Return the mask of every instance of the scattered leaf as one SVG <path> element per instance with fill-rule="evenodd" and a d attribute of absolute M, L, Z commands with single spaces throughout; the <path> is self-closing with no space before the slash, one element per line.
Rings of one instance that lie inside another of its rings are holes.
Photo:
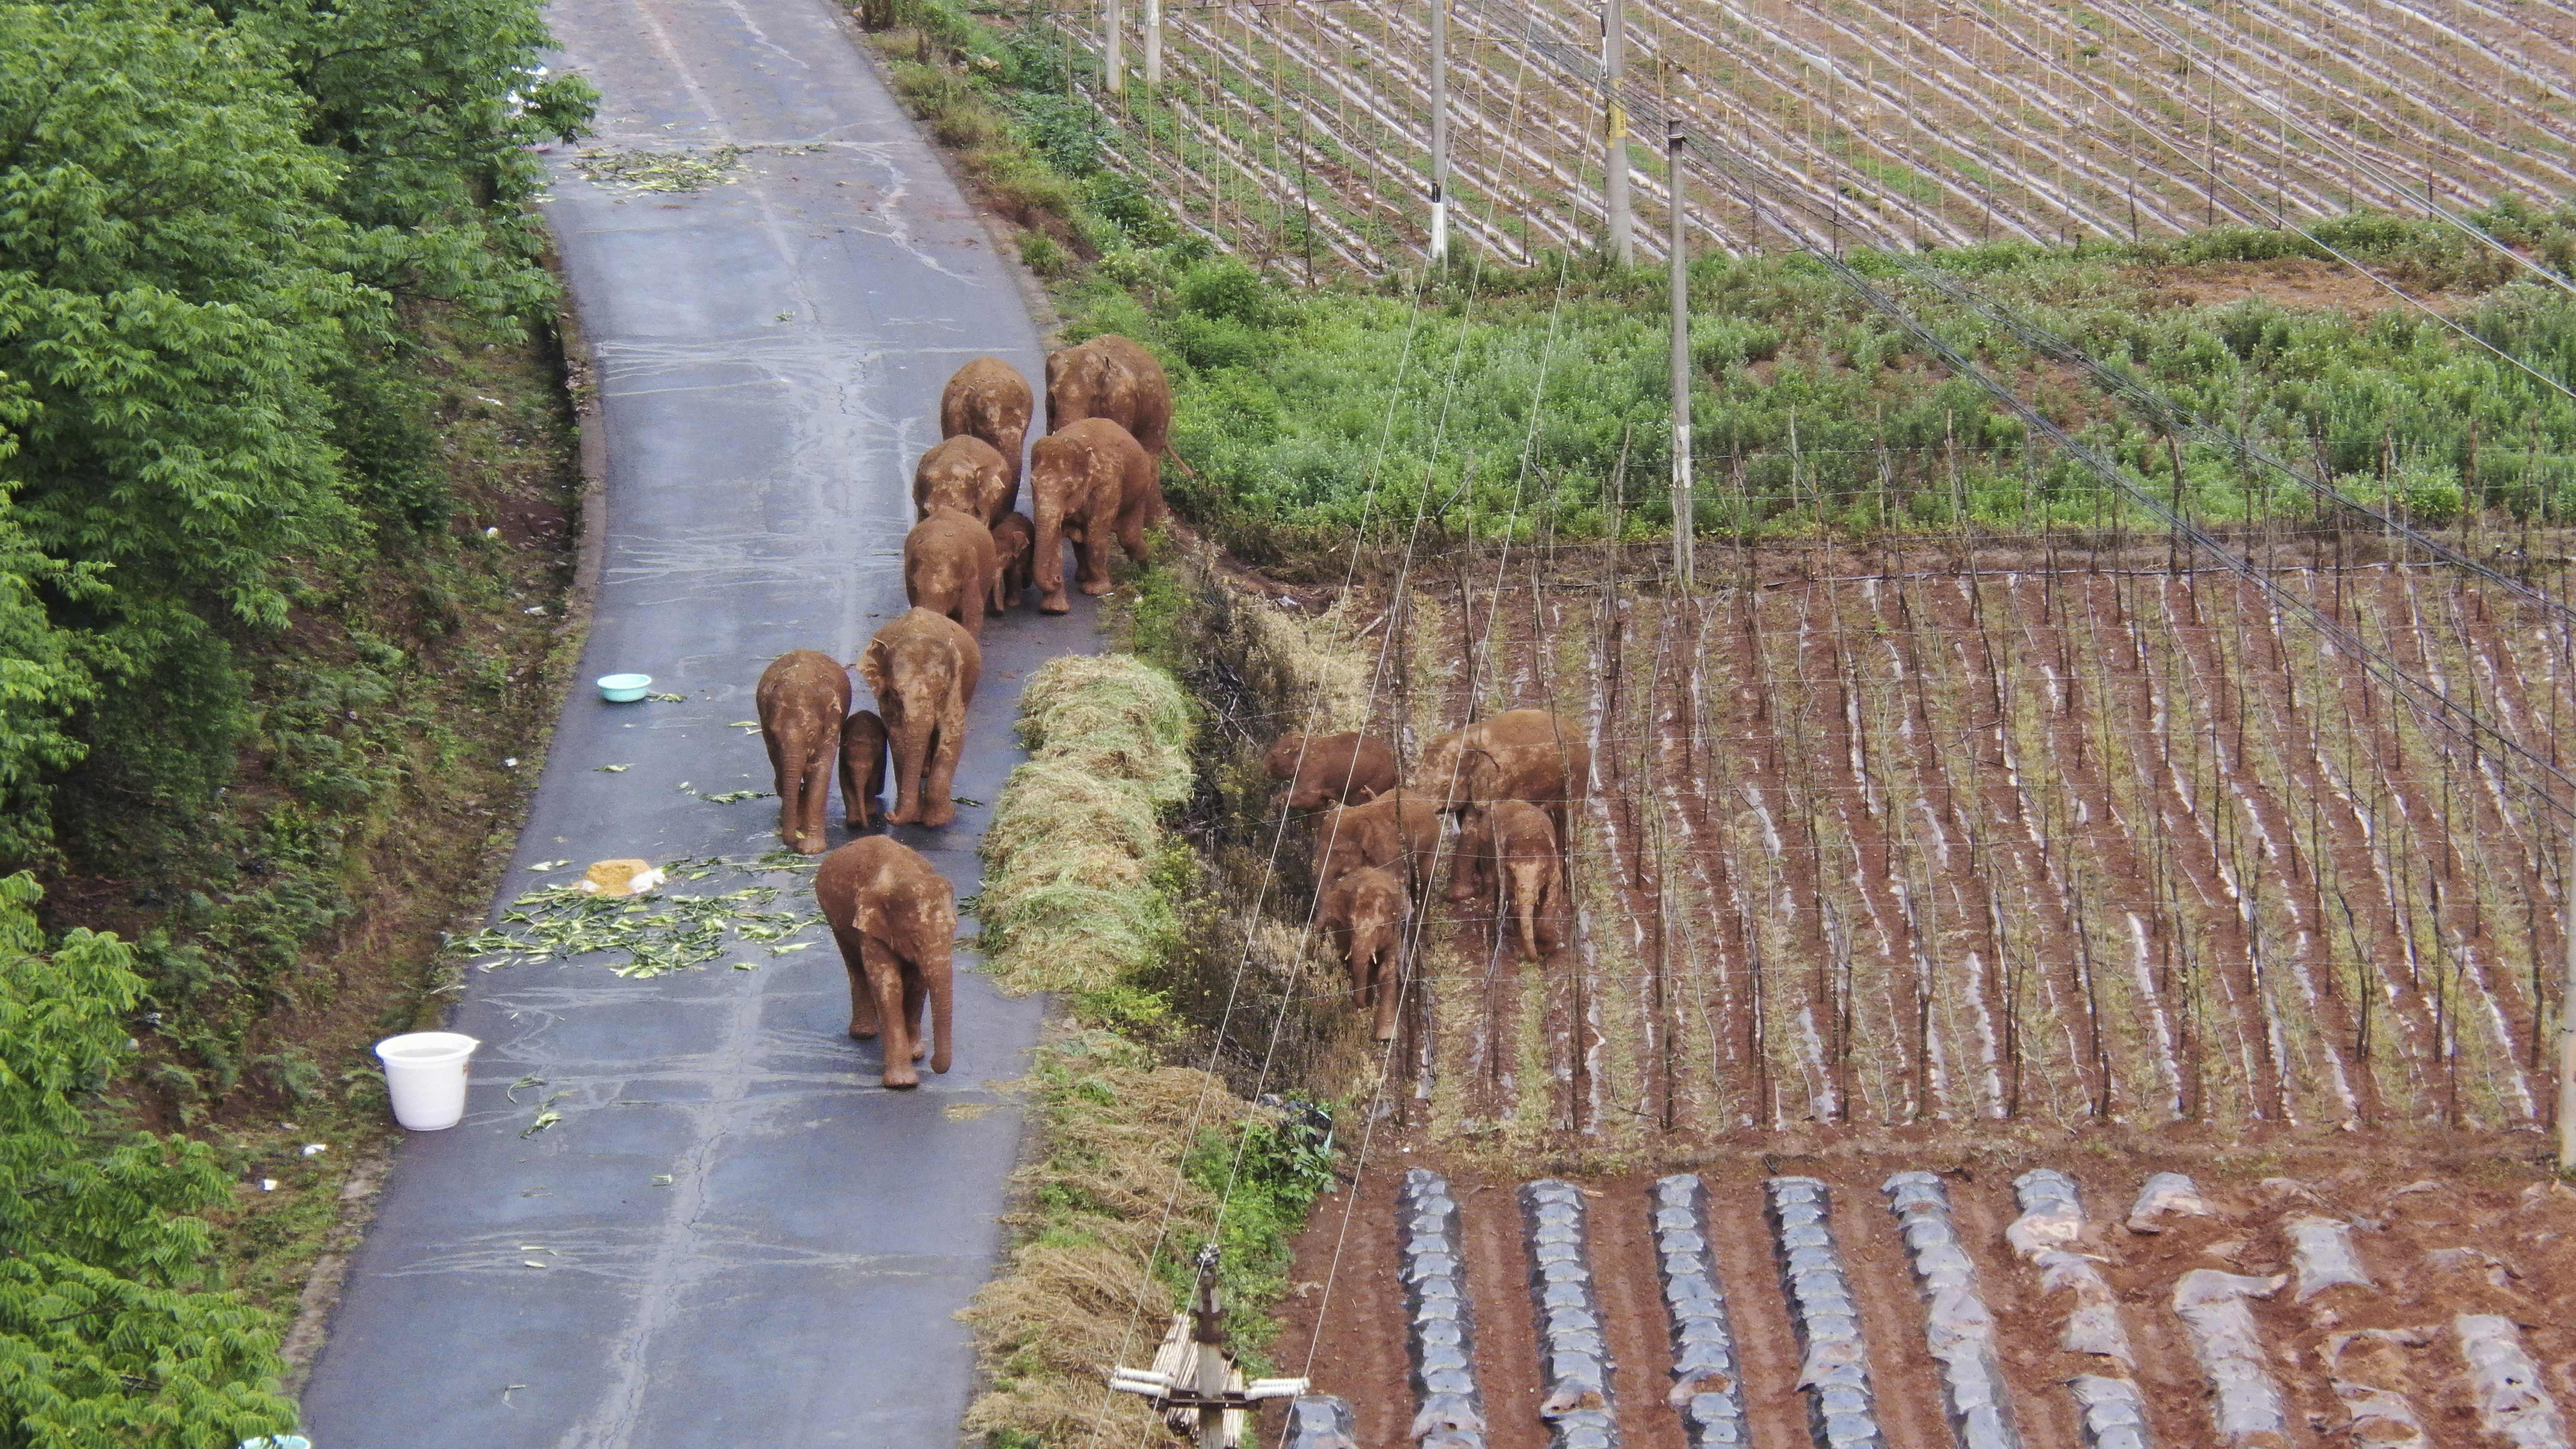
<path fill-rule="evenodd" d="M 687 702 L 687 695 L 678 693 L 648 692 L 645 697 L 646 700 L 656 702 L 681 703 Z"/>
<path fill-rule="evenodd" d="M 670 1174 L 653 1175 L 649 1180 L 650 1185 L 659 1186 L 671 1186 L 674 1182 L 674 1176 Z"/>
<path fill-rule="evenodd" d="M 562 1113 L 549 1109 L 539 1112 L 528 1127 L 520 1135 L 523 1139 L 532 1137 L 558 1124 L 562 1119 Z"/>
<path fill-rule="evenodd" d="M 944 1110 L 944 1116 L 950 1121 L 971 1121 L 979 1119 L 993 1110 L 993 1103 L 961 1103 L 949 1104 Z"/>
<path fill-rule="evenodd" d="M 731 963 L 733 969 L 739 971 L 749 971 L 758 969 L 757 963 L 741 961 Z"/>
<path fill-rule="evenodd" d="M 626 764 L 616 764 L 593 767 L 598 772 L 621 773 L 632 768 L 631 762 Z"/>
<path fill-rule="evenodd" d="M 770 947 L 767 953 L 774 957 L 810 948 L 817 943 L 809 941 L 787 945 Z"/>
<path fill-rule="evenodd" d="M 750 732 L 757 733 L 760 729 L 760 723 L 756 720 L 728 722 L 728 727 L 740 728 Z"/>
<path fill-rule="evenodd" d="M 699 798 L 712 803 L 724 804 L 737 803 L 745 800 L 765 798 L 774 798 L 774 792 L 748 789 L 717 793 L 699 792 Z"/>
<path fill-rule="evenodd" d="M 985 802 L 972 798 L 960 796 L 951 796 L 951 803 L 971 807 L 982 807 Z"/>
<path fill-rule="evenodd" d="M 570 864 L 570 860 L 560 859 L 534 863 L 525 868 L 530 872 L 545 872 L 562 868 Z"/>
<path fill-rule="evenodd" d="M 576 153 L 573 166 L 595 184 L 611 192 L 679 194 L 703 190 L 731 179 L 743 170 L 739 159 L 746 153 L 743 147 L 724 145 L 702 151 L 691 147 L 669 152 L 644 149 L 616 150 L 589 148 Z"/>

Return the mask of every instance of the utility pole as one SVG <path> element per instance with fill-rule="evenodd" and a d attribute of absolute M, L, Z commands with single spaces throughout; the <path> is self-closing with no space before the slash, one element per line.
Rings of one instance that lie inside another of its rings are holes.
<path fill-rule="evenodd" d="M 2562 890 L 2562 915 L 2566 938 L 2564 977 L 2560 1003 L 2557 1121 L 2559 1173 L 2563 1176 L 2576 1172 L 2576 869 L 2571 869 Z"/>
<path fill-rule="evenodd" d="M 1218 1248 L 1208 1243 L 1196 1257 L 1197 1283 L 1192 1307 L 1178 1313 L 1149 1370 L 1117 1366 L 1110 1371 L 1108 1388 L 1146 1398 L 1173 1430 L 1189 1434 L 1196 1449 L 1245 1449 L 1240 1436 L 1263 1400 L 1304 1396 L 1312 1387 L 1307 1379 L 1261 1379 L 1245 1384 L 1228 1347 L 1216 1280 Z"/>
<path fill-rule="evenodd" d="M 1108 0 L 1103 10 L 1106 87 L 1111 93 L 1123 95 L 1125 78 L 1123 43 L 1123 0 Z"/>
<path fill-rule="evenodd" d="M 1431 215 L 1429 256 L 1434 265 L 1446 262 L 1448 249 L 1448 200 L 1447 196 L 1448 144 L 1447 91 L 1446 78 L 1447 0 L 1431 0 L 1431 51 L 1430 74 L 1432 116 L 1431 127 Z"/>
<path fill-rule="evenodd" d="M 1157 94 L 1162 81 L 1163 22 L 1161 0 L 1144 0 L 1144 62 L 1144 81 L 1149 96 Z"/>
<path fill-rule="evenodd" d="M 1618 263 L 1631 266 L 1635 259 L 1629 190 L 1628 125 L 1622 94 L 1625 70 L 1624 0 L 1604 0 L 1602 39 L 1606 113 L 1607 151 L 1605 173 L 1605 197 L 1610 244 Z"/>
<path fill-rule="evenodd" d="M 1685 594 L 1693 590 L 1695 515 L 1690 397 L 1692 374 L 1690 353 L 1683 151 L 1687 137 L 1679 119 L 1667 119 L 1667 153 L 1670 206 L 1669 266 L 1671 329 L 1671 383 L 1672 479 L 1674 520 L 1673 567 L 1676 587 Z"/>

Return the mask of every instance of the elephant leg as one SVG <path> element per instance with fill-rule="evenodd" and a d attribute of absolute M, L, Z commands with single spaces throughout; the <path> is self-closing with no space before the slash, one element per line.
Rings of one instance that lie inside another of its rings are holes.
<path fill-rule="evenodd" d="M 1144 528 L 1152 509 L 1147 504 L 1141 502 L 1126 511 L 1118 520 L 1117 537 L 1121 548 L 1132 562 L 1144 563 L 1148 556 Z"/>
<path fill-rule="evenodd" d="M 1475 823 L 1463 825 L 1453 851 L 1450 878 L 1443 897 L 1453 903 L 1468 901 L 1475 896 L 1482 873 L 1480 868 L 1484 845 Z"/>
<path fill-rule="evenodd" d="M 827 849 L 826 822 L 830 783 L 837 761 L 837 739 L 829 749 L 820 750 L 806 762 L 802 786 L 799 852 L 806 854 L 820 854 Z"/>
<path fill-rule="evenodd" d="M 957 612 L 958 622 L 974 637 L 979 640 L 988 597 L 986 589 L 968 588 L 961 591 Z"/>
<path fill-rule="evenodd" d="M 953 711 L 936 727 L 930 748 L 921 819 L 923 824 L 935 827 L 948 825 L 954 820 L 953 781 L 965 736 L 963 709 Z"/>
<path fill-rule="evenodd" d="M 921 777 L 928 750 L 927 731 L 906 730 L 893 732 L 890 751 L 894 775 L 895 803 L 887 818 L 888 824 L 907 824 L 920 822 L 924 805 L 921 788 Z"/>
<path fill-rule="evenodd" d="M 902 966 L 891 950 L 872 938 L 863 939 L 869 982 L 881 1026 L 882 1084 L 889 1088 L 909 1088 L 919 1085 L 913 1062 L 910 1019 L 906 1013 Z"/>
<path fill-rule="evenodd" d="M 1544 890 L 1543 878 L 1531 864 L 1516 864 L 1512 869 L 1517 921 L 1522 953 L 1526 958 L 1543 961 L 1544 955 L 1537 943 L 1536 916 Z"/>
<path fill-rule="evenodd" d="M 764 742 L 773 767 L 773 788 L 779 800 L 780 815 L 778 829 L 782 843 L 793 850 L 799 845 L 801 768 L 791 766 L 789 755 L 775 735 L 764 729 Z"/>
<path fill-rule="evenodd" d="M 1562 868 L 1552 863 L 1542 878 L 1539 906 L 1536 917 L 1536 942 L 1542 954 L 1553 954 L 1562 944 L 1562 935 L 1558 924 L 1563 904 Z"/>
<path fill-rule="evenodd" d="M 835 925 L 832 929 L 850 982 L 851 1012 L 848 1034 L 854 1040 L 872 1040 L 879 1032 L 878 1014 L 874 997 L 866 974 L 864 938 L 852 929 Z"/>
<path fill-rule="evenodd" d="M 1096 596 L 1108 593 L 1112 587 L 1107 552 L 1106 528 L 1087 528 L 1077 548 L 1080 569 L 1079 588 L 1086 595 Z"/>

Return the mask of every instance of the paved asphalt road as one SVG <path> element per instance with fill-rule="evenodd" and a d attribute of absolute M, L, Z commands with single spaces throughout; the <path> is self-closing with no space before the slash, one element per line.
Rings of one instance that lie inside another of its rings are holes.
<path fill-rule="evenodd" d="M 815 949 L 651 980 L 620 980 L 597 961 L 510 967 L 473 979 L 453 1026 L 483 1040 L 463 1126 L 406 1140 L 303 1400 L 320 1449 L 713 1449 L 733 1445 L 930 1449 L 956 1443 L 973 1357 L 955 1311 L 990 1274 L 1022 1113 L 989 1084 L 1019 1075 L 1041 1011 L 960 973 L 955 1069 L 911 1094 L 879 1089 L 877 1046 L 847 1040 L 845 976 L 827 938 Z M 594 147 L 746 147 L 744 174 L 701 193 L 612 195 L 557 162 L 550 216 L 600 362 L 608 452 L 608 535 L 599 606 L 581 677 L 640 670 L 688 702 L 611 706 L 580 693 L 563 716 L 504 895 L 605 857 L 756 856 L 774 846 L 775 802 L 707 803 L 697 795 L 771 784 L 758 737 L 739 729 L 765 663 L 799 645 L 853 660 L 879 622 L 904 608 L 899 566 L 912 460 L 937 437 L 936 397 L 956 365 L 990 352 L 1039 377 L 1038 345 L 1020 296 L 968 207 L 823 0 L 559 0 L 551 16 L 566 54 L 606 95 Z M 1016 612 L 986 628 L 983 678 L 958 793 L 989 802 L 1018 756 L 1009 733 L 1020 678 L 1053 653 L 1097 647 L 1087 602 L 1072 618 Z M 901 832 L 971 892 L 984 809 L 968 807 L 949 830 Z M 560 1125 L 522 1136 L 549 1100 Z M 778 905 L 811 905 L 801 875 Z"/>

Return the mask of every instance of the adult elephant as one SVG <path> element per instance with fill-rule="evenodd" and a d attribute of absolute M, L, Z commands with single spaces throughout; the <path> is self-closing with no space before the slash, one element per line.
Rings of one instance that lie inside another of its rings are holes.
<path fill-rule="evenodd" d="M 992 532 L 978 518 L 945 507 L 935 510 L 908 532 L 903 549 L 903 573 L 908 603 L 952 618 L 979 640 L 984 611 L 994 596 L 999 571 Z"/>
<path fill-rule="evenodd" d="M 827 654 L 800 648 L 779 657 L 766 668 L 756 688 L 756 708 L 764 743 L 773 767 L 774 789 L 780 803 L 779 835 L 790 848 L 805 854 L 820 854 L 826 849 L 825 818 L 831 776 L 841 754 L 843 730 L 852 695 L 847 669 Z"/>
<path fill-rule="evenodd" d="M 913 485 L 916 516 L 924 519 L 943 507 L 975 517 L 990 525 L 1008 516 L 1017 504 L 1018 480 L 1014 458 L 1010 461 L 979 437 L 950 437 L 926 451 L 917 464 Z"/>
<path fill-rule="evenodd" d="M 1408 880 L 1421 880 L 1440 841 L 1440 814 L 1435 802 L 1399 788 L 1364 805 L 1329 808 L 1315 818 L 1315 872 L 1318 891 L 1329 892 L 1342 877 L 1354 870 L 1373 867 L 1387 869 Z"/>
<path fill-rule="evenodd" d="M 818 867 L 814 884 L 815 897 L 839 948 L 851 987 L 850 1038 L 862 1040 L 883 1036 L 882 1084 L 890 1089 L 918 1086 L 917 1064 L 926 1057 L 932 1072 L 947 1073 L 951 1064 L 953 946 L 957 925 L 953 887 L 923 856 L 888 836 L 868 836 L 835 849 Z M 925 1045 L 920 1031 L 925 1003 L 928 1008 L 932 1039 Z"/>
<path fill-rule="evenodd" d="M 1361 805 L 1397 787 L 1398 773 L 1392 752 L 1382 739 L 1356 732 L 1320 736 L 1292 732 L 1277 739 L 1265 758 L 1264 769 L 1271 777 L 1289 782 L 1288 803 L 1291 808 L 1310 811 L 1329 805 Z"/>
<path fill-rule="evenodd" d="M 967 363 L 954 374 L 943 391 L 939 412 L 943 437 L 972 436 L 990 445 L 1005 463 L 1010 491 L 1015 495 L 1022 477 L 1022 457 L 1034 404 L 1031 388 L 1017 369 L 991 356 L 981 356 Z M 987 522 L 998 521 L 998 515 L 991 515 Z"/>
<path fill-rule="evenodd" d="M 1418 784 L 1446 810 L 1460 813 L 1463 826 L 1477 828 L 1487 807 L 1497 800 L 1518 799 L 1540 807 L 1551 819 L 1560 848 L 1570 840 L 1570 803 L 1588 798 L 1592 752 L 1577 727 L 1541 709 L 1507 711 L 1430 741 L 1415 774 Z M 1473 895 L 1472 866 L 1463 850 L 1456 859 L 1446 897 L 1454 902 Z"/>
<path fill-rule="evenodd" d="M 1147 556 L 1143 530 L 1155 497 L 1153 464 L 1137 441 L 1117 422 L 1100 418 L 1079 420 L 1038 440 L 1033 449 L 1030 479 L 1035 532 L 1032 577 L 1041 592 L 1040 610 L 1059 615 L 1070 610 L 1063 579 L 1063 545 L 1070 540 L 1078 554 L 1080 591 L 1095 596 L 1110 591 L 1107 545 L 1113 535 L 1131 560 L 1141 561 Z"/>
<path fill-rule="evenodd" d="M 955 816 L 950 790 L 965 736 L 967 712 L 980 674 L 980 649 L 974 636 L 955 621 L 926 608 L 914 607 L 886 624 L 872 639 L 859 660 L 860 674 L 873 692 L 887 732 L 897 795 L 887 823 L 945 827 Z"/>
<path fill-rule="evenodd" d="M 1474 872 L 1473 890 L 1480 893 L 1490 890 L 1497 904 L 1495 918 L 1498 934 L 1504 921 L 1516 922 L 1522 956 L 1541 961 L 1558 947 L 1557 919 L 1563 903 L 1561 858 L 1548 815 L 1537 806 L 1515 798 L 1494 801 L 1475 824 L 1463 829 L 1456 847 L 1460 861 Z"/>
<path fill-rule="evenodd" d="M 1322 897 L 1318 916 L 1343 954 L 1351 976 L 1355 1005 L 1374 1014 L 1374 1037 L 1381 1042 L 1394 1037 L 1401 986 L 1401 940 L 1410 902 L 1402 879 L 1384 868 L 1366 867 L 1346 872 Z"/>
<path fill-rule="evenodd" d="M 1049 432 L 1057 432 L 1073 421 L 1099 417 L 1120 423 L 1136 440 L 1159 473 L 1160 459 L 1167 449 L 1173 412 L 1170 386 L 1163 368 L 1148 350 L 1123 336 L 1104 333 L 1074 347 L 1051 353 L 1046 364 Z"/>

